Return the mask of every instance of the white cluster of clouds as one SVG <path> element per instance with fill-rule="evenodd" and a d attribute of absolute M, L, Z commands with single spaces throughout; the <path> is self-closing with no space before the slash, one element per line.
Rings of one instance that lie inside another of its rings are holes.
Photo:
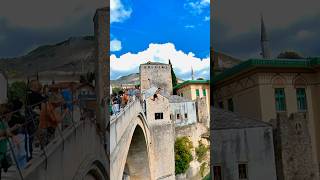
<path fill-rule="evenodd" d="M 117 23 L 122 22 L 126 20 L 131 17 L 132 9 L 129 7 L 125 7 L 121 0 L 111 0 L 110 3 L 110 23 Z M 122 49 L 122 45 L 121 41 L 115 38 L 113 38 L 110 42 L 110 51 L 112 52 L 119 51 Z"/>
<path fill-rule="evenodd" d="M 186 4 L 185 2 L 185 7 L 189 8 L 191 11 L 191 13 L 196 14 L 201 14 L 205 8 L 206 8 L 210 6 L 210 0 L 195 0 L 191 1 L 189 0 Z"/>
<path fill-rule="evenodd" d="M 125 7 L 121 1 L 122 0 L 111 0 L 110 3 L 110 23 L 118 22 L 122 22 L 127 19 L 131 16 L 132 10 L 130 7 Z"/>
<path fill-rule="evenodd" d="M 196 27 L 193 25 L 185 25 L 184 27 L 187 29 L 194 29 Z"/>
<path fill-rule="evenodd" d="M 9 1 L 2 2 L 0 8 L 0 18 L 4 19 L 10 27 L 21 27 L 30 29 L 53 28 L 59 28 L 62 26 L 71 25 L 78 22 L 86 16 L 93 16 L 96 9 L 105 6 L 105 0 L 65 0 L 7 0 Z"/>
<path fill-rule="evenodd" d="M 113 74 L 114 73 L 122 75 L 126 75 L 131 73 L 138 72 L 139 66 L 140 64 L 145 63 L 149 61 L 155 62 L 168 63 L 169 58 L 171 62 L 175 72 L 178 77 L 184 77 L 188 74 L 188 78 L 193 67 L 195 74 L 196 74 L 202 77 L 209 77 L 210 71 L 209 72 L 210 64 L 210 60 L 209 56 L 203 59 L 196 57 L 194 53 L 191 52 L 187 53 L 176 49 L 173 43 L 166 43 L 164 44 L 149 44 L 149 47 L 145 50 L 134 54 L 129 52 L 120 56 L 121 57 L 116 57 L 116 55 L 111 55 L 110 59 L 111 75 L 112 78 Z"/>
<path fill-rule="evenodd" d="M 210 7 L 210 0 L 188 0 L 186 1 L 188 2 L 184 3 L 184 7 L 192 14 L 195 16 L 203 16 L 203 21 L 206 22 L 210 20 L 210 16 L 207 15 L 208 11 L 207 13 L 204 13 L 206 9 Z M 190 25 L 186 25 L 185 28 L 187 29 L 194 28 L 195 26 L 196 25 L 192 25 L 192 27 Z"/>
<path fill-rule="evenodd" d="M 122 49 L 122 45 L 121 41 L 117 40 L 118 39 L 114 39 L 110 41 L 110 50 L 111 52 L 120 51 Z"/>

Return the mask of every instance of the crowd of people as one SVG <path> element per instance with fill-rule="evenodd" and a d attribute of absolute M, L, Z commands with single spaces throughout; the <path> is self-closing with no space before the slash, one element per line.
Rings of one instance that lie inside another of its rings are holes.
<path fill-rule="evenodd" d="M 130 102 L 134 100 L 136 99 L 134 98 L 140 98 L 140 90 L 139 86 L 135 86 L 135 88 L 129 89 L 125 89 L 121 90 L 117 93 L 118 92 L 114 92 L 111 96 L 110 107 L 110 111 L 111 115 L 116 115 L 120 113 L 122 109 L 124 109 L 127 105 Z"/>
<path fill-rule="evenodd" d="M 73 107 L 75 103 L 72 92 L 74 88 L 70 87 L 47 86 L 42 86 L 37 80 L 33 80 L 29 84 L 26 92 L 26 96 L 24 100 L 20 99 L 15 99 L 8 103 L 0 105 L 0 178 L 1 176 L 1 171 L 6 172 L 15 160 L 20 170 L 26 167 L 28 163 L 32 158 L 33 150 L 35 147 L 43 150 L 44 148 L 55 136 L 57 129 L 62 130 L 69 127 L 73 121 L 72 116 Z"/>

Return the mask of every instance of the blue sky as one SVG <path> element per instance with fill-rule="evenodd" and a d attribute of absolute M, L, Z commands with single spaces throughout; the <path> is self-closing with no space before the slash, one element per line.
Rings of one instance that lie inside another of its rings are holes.
<path fill-rule="evenodd" d="M 110 30 L 111 38 L 111 79 L 115 79 L 120 76 L 129 74 L 134 72 L 138 72 L 138 65 L 149 60 L 163 62 L 167 63 L 169 58 L 172 61 L 173 67 L 179 77 L 185 79 L 190 78 L 191 66 L 194 70 L 197 77 L 209 78 L 209 54 L 210 22 L 209 17 L 210 13 L 209 0 L 180 0 L 176 1 L 168 0 L 155 1 L 145 0 L 111 0 L 111 26 Z"/>

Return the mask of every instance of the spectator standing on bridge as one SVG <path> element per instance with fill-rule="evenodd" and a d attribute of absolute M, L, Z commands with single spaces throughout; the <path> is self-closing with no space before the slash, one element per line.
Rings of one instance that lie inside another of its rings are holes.
<path fill-rule="evenodd" d="M 123 95 L 124 107 L 128 104 L 129 100 L 128 90 L 125 90 Z"/>
<path fill-rule="evenodd" d="M 125 103 L 124 99 L 123 95 L 124 97 L 124 92 L 123 91 L 119 91 L 120 107 L 120 109 L 124 108 L 125 107 Z"/>
<path fill-rule="evenodd" d="M 66 88 L 61 91 L 61 96 L 62 94 L 65 104 L 63 106 L 63 110 L 62 110 L 64 118 L 63 117 L 62 125 L 62 129 L 64 129 L 68 127 L 71 123 L 72 119 L 72 115 L 71 113 L 73 110 L 73 95 L 70 88 Z"/>
<path fill-rule="evenodd" d="M 48 102 L 44 103 L 42 103 L 41 107 L 40 120 L 39 124 L 40 138 L 41 148 L 42 148 L 46 145 L 53 139 L 55 135 L 55 131 L 62 119 L 61 120 L 61 115 L 62 113 L 60 107 L 64 104 L 64 100 L 62 96 L 59 92 L 58 88 L 53 86 L 51 89 L 52 93 L 49 95 Z"/>
<path fill-rule="evenodd" d="M 8 138 L 13 136 L 13 135 L 10 131 L 8 124 L 8 120 L 11 119 L 12 115 L 12 114 L 8 105 L 6 104 L 4 104 L 0 105 L 0 178 L 3 169 L 5 173 L 11 165 L 11 161 L 12 161 L 7 151 L 8 151 L 9 140 Z"/>
<path fill-rule="evenodd" d="M 26 140 L 27 138 L 27 134 L 25 126 L 25 117 L 19 112 L 22 108 L 23 104 L 20 100 L 16 99 L 12 101 L 12 105 L 10 109 L 13 113 L 8 123 L 9 128 L 12 128 L 11 133 L 12 131 L 13 137 L 13 147 L 16 159 L 17 159 L 18 166 L 23 169 L 26 166 L 27 162 L 27 149 L 25 148 L 28 145 Z"/>
<path fill-rule="evenodd" d="M 33 148 L 33 144 L 34 136 L 38 128 L 39 116 L 40 112 L 39 114 L 38 110 L 40 111 L 41 107 L 41 103 L 43 103 L 46 99 L 43 95 L 42 97 L 41 89 L 42 91 L 42 86 L 37 80 L 33 80 L 29 83 L 30 88 L 27 93 L 26 108 L 26 124 L 27 138 L 26 142 L 27 142 L 25 147 L 27 154 L 27 158 L 29 162 L 32 158 Z"/>
<path fill-rule="evenodd" d="M 118 94 L 114 93 L 116 94 L 113 94 L 112 101 L 112 110 L 115 115 L 117 115 L 119 113 L 120 109 L 120 96 L 119 98 Z"/>

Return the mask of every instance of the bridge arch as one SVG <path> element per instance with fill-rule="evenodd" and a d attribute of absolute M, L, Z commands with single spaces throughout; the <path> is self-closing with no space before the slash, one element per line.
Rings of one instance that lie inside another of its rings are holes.
<path fill-rule="evenodd" d="M 147 179 L 152 179 L 151 176 L 150 154 L 149 141 L 150 141 L 148 129 L 145 119 L 143 115 L 144 114 L 139 113 L 134 119 L 134 126 L 132 126 L 131 132 L 130 141 L 127 142 L 127 150 L 123 165 L 122 178 L 127 179 L 124 177 L 130 177 L 130 180 Z"/>
<path fill-rule="evenodd" d="M 109 180 L 109 178 L 107 175 L 106 168 L 104 164 L 96 157 L 93 155 L 89 155 L 81 164 L 76 173 L 73 179 L 74 180 Z"/>
<path fill-rule="evenodd" d="M 147 144 L 142 128 L 138 125 L 137 125 L 134 131 L 128 152 L 125 165 L 126 165 L 124 173 L 125 171 L 129 177 L 130 175 L 130 180 L 143 179 L 143 178 L 147 179 L 151 179 L 150 164 L 148 148 L 146 142 Z"/>

